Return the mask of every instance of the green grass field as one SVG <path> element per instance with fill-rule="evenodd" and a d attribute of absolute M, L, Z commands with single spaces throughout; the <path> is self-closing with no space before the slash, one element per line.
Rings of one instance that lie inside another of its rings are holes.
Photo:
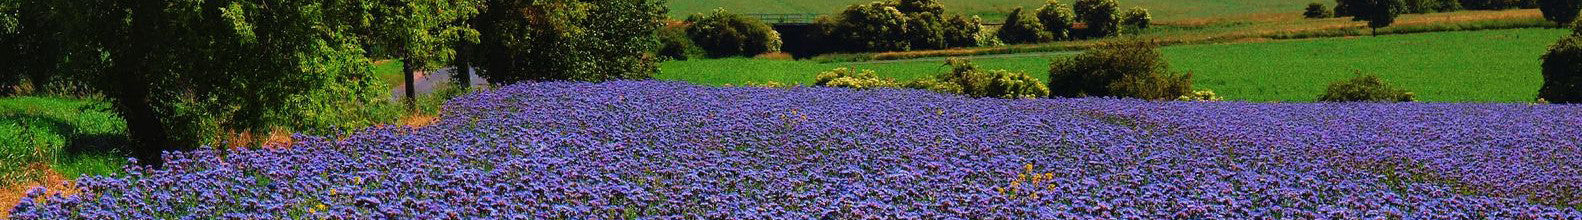
<path fill-rule="evenodd" d="M 108 105 L 100 102 L 74 99 L 31 97 L 0 98 L 0 186 L 8 186 L 15 183 L 30 181 L 43 174 L 32 166 L 46 165 L 68 178 L 73 178 L 85 174 L 107 175 L 117 173 L 126 159 L 111 148 L 126 143 L 124 121 L 108 111 Z"/>
<path fill-rule="evenodd" d="M 1140 7 L 1149 8 L 1155 19 L 1164 20 L 1217 17 L 1230 17 L 1244 15 L 1266 13 L 1288 13 L 1299 14 L 1307 3 L 1314 2 L 1305 0 L 1120 0 L 1122 8 Z M 694 13 L 706 12 L 719 8 L 741 13 L 800 13 L 833 14 L 851 4 L 872 2 L 872 0 L 672 0 L 667 3 L 673 17 L 681 18 Z M 1004 14 L 1019 6 L 1034 9 L 1041 6 L 1045 1 L 1037 0 L 941 0 L 948 10 L 958 13 L 983 16 L 987 19 L 996 20 L 1003 20 Z M 1073 0 L 1061 0 L 1069 5 Z M 1331 5 L 1332 1 L 1319 1 Z"/>
<path fill-rule="evenodd" d="M 1541 83 L 1539 59 L 1547 47 L 1569 31 L 1554 29 L 1511 29 L 1500 30 L 1429 33 L 1372 37 L 1336 38 L 1214 45 L 1173 46 L 1161 49 L 1175 71 L 1194 72 L 1196 88 L 1213 90 L 1229 99 L 1262 102 L 1272 101 L 1309 102 L 1315 100 L 1329 82 L 1351 77 L 1356 70 L 1379 75 L 1392 83 L 1417 93 L 1420 100 L 1430 102 L 1532 102 Z M 668 61 L 657 78 L 715 85 L 771 81 L 809 84 L 818 72 L 844 66 L 876 70 L 883 76 L 906 81 L 947 71 L 942 62 L 929 61 L 852 65 L 826 64 L 809 61 L 785 61 L 742 59 Z M 1047 81 L 1048 62 L 1059 55 L 975 60 L 981 67 L 1027 72 Z"/>

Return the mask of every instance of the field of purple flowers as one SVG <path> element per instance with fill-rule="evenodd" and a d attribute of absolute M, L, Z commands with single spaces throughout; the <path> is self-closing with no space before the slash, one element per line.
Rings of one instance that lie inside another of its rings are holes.
<path fill-rule="evenodd" d="M 607 83 L 544 83 L 516 85 L 460 97 L 447 104 L 444 118 L 427 128 L 373 128 L 348 137 L 298 137 L 303 141 L 288 149 L 172 152 L 164 169 L 130 168 L 125 176 L 78 179 L 80 194 L 62 196 L 37 190 L 12 211 L 16 219 L 276 219 L 280 218 L 379 219 L 708 218 L 873 219 L 1003 218 L 1016 219 L 1243 219 L 1578 219 L 1582 214 L 1582 106 L 1506 104 L 1288 104 L 1152 102 L 1111 99 L 1006 100 L 974 99 L 909 90 L 717 88 L 667 82 L 615 82 Z"/>

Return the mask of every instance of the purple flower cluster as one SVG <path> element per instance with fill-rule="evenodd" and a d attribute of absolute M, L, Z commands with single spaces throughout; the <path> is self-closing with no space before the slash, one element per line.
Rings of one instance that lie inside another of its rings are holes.
<path fill-rule="evenodd" d="M 558 83 L 519 84 L 452 99 L 439 123 L 422 128 L 375 127 L 345 138 L 299 137 L 302 142 L 289 149 L 169 152 L 165 169 L 130 168 L 124 177 L 86 177 L 76 182 L 83 193 L 67 196 L 36 192 L 13 210 L 16 219 L 276 219 L 280 218 L 345 219 L 542 219 L 546 218 L 741 219 L 1031 219 L 1578 219 L 1582 168 L 1582 106 L 1487 104 L 1280 104 L 1153 102 L 1111 99 L 1012 100 L 974 99 L 909 90 L 715 88 L 668 82 Z"/>

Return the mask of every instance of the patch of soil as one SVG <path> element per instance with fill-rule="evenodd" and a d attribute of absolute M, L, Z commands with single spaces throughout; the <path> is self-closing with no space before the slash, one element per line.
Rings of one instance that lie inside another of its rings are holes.
<path fill-rule="evenodd" d="M 47 164 L 38 163 L 29 167 L 33 169 L 40 170 L 44 173 L 40 179 L 10 186 L 6 186 L 0 187 L 0 219 L 9 219 L 11 210 L 25 197 L 27 192 L 33 188 L 42 187 L 47 189 L 46 195 L 50 195 L 58 193 L 62 196 L 74 195 L 80 192 L 71 181 L 59 173 L 49 168 Z"/>

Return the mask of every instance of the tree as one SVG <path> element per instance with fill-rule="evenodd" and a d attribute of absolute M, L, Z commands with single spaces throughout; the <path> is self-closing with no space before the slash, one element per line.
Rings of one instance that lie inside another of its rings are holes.
<path fill-rule="evenodd" d="M 1075 17 L 1070 7 L 1057 1 L 1051 0 L 1039 9 L 1037 13 L 1037 18 L 1047 30 L 1057 40 L 1071 39 L 1072 35 L 1072 31 L 1075 23 Z"/>
<path fill-rule="evenodd" d="M 409 106 L 416 99 L 414 80 L 416 71 L 438 69 L 454 61 L 458 42 L 478 42 L 478 32 L 462 23 L 478 13 L 481 2 L 470 0 L 385 0 L 383 1 L 364 1 L 362 8 L 368 12 L 370 20 L 364 41 L 374 58 L 389 59 L 397 59 L 403 62 L 403 72 L 405 79 L 405 96 Z"/>
<path fill-rule="evenodd" d="M 899 0 L 898 2 L 894 3 L 895 7 L 901 12 L 905 14 L 914 14 L 929 13 L 941 16 L 945 13 L 943 5 L 935 0 Z"/>
<path fill-rule="evenodd" d="M 984 36 L 985 34 L 981 18 L 976 17 L 968 18 L 958 14 L 949 19 L 945 25 L 944 35 L 946 43 L 949 47 L 965 47 L 988 46 L 988 42 L 985 42 Z"/>
<path fill-rule="evenodd" d="M 1067 97 L 1125 97 L 1155 100 L 1173 100 L 1192 92 L 1191 73 L 1181 74 L 1172 72 L 1158 49 L 1158 44 L 1151 42 L 1107 42 L 1078 55 L 1069 58 L 1056 60 L 1051 64 L 1049 88 L 1052 96 Z"/>
<path fill-rule="evenodd" d="M 771 52 L 778 52 L 782 44 L 779 33 L 772 29 L 768 24 L 756 19 L 738 14 L 728 12 L 723 9 L 718 9 L 710 14 L 697 14 L 690 16 L 687 20 L 690 24 L 686 30 L 688 37 L 707 53 L 711 57 L 748 56 L 748 57 Z"/>
<path fill-rule="evenodd" d="M 1369 27 L 1373 29 L 1373 35 L 1378 36 L 1377 29 L 1390 26 L 1401 13 L 1406 10 L 1404 3 L 1400 0 L 1340 0 L 1349 5 L 1349 9 L 1354 21 L 1368 21 Z"/>
<path fill-rule="evenodd" d="M 647 79 L 657 72 L 656 57 L 649 52 L 658 46 L 658 40 L 654 33 L 662 26 L 667 10 L 661 2 L 642 0 L 497 0 L 489 2 L 473 25 L 480 33 L 480 42 L 476 52 L 478 57 L 470 59 L 480 68 L 480 75 L 494 83 L 506 83 L 535 80 L 563 80 L 596 81 L 627 79 Z"/>
<path fill-rule="evenodd" d="M 1120 35 L 1121 12 L 1117 0 L 1078 0 L 1072 5 L 1077 19 L 1087 25 L 1086 33 L 1087 37 L 1099 38 Z"/>
<path fill-rule="evenodd" d="M 1573 23 L 1582 11 L 1582 1 L 1576 0 L 1539 0 L 1538 3 L 1545 19 L 1554 22 L 1560 27 Z"/>
<path fill-rule="evenodd" d="M 908 16 L 889 2 L 874 2 L 866 4 L 857 4 L 849 6 L 834 18 L 833 27 L 828 27 L 828 37 L 830 41 L 845 44 L 840 50 L 847 51 L 902 51 L 911 49 L 910 41 L 908 40 L 907 23 Z"/>
<path fill-rule="evenodd" d="M 356 34 L 358 23 L 364 16 L 361 5 L 349 0 L 201 0 L 179 1 L 49 0 L 29 2 L 41 11 L 26 18 L 52 22 L 50 28 L 34 29 L 39 36 L 54 36 L 61 42 L 40 65 L 55 74 L 68 74 L 105 96 L 117 114 L 126 121 L 131 143 L 125 150 L 146 164 L 160 165 L 160 151 L 188 149 L 213 140 L 218 132 L 258 130 L 272 126 L 317 126 L 328 113 L 317 111 L 347 103 L 365 103 L 383 99 L 383 88 L 368 75 L 370 63 Z"/>
<path fill-rule="evenodd" d="M 1573 34 L 1562 39 L 1550 47 L 1547 53 L 1543 56 L 1542 71 L 1544 82 L 1537 97 L 1553 103 L 1582 103 L 1582 35 Z"/>
<path fill-rule="evenodd" d="M 1034 17 L 1030 16 L 1024 12 L 1022 8 L 1018 7 L 1011 12 L 1008 16 L 1005 23 L 996 34 L 1000 39 L 1006 43 L 1033 43 L 1046 42 L 1054 40 L 1054 35 L 1048 32 L 1044 26 Z"/>
<path fill-rule="evenodd" d="M 1350 4 L 1351 0 L 1336 0 L 1336 4 L 1333 10 L 1334 17 L 1350 17 L 1355 15 Z"/>

